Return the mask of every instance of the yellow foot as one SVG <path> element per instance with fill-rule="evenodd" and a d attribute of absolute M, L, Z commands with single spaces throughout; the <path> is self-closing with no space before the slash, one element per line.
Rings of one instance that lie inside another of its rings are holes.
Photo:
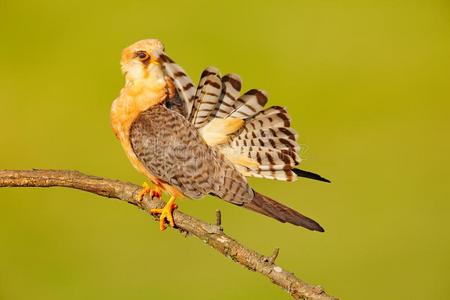
<path fill-rule="evenodd" d="M 144 182 L 142 185 L 142 189 L 138 194 L 136 197 L 136 200 L 141 201 L 146 194 L 149 194 L 151 198 L 156 197 L 161 198 L 162 194 L 162 193 L 161 189 L 157 186 L 156 185 L 153 189 L 146 183 L 148 182 Z"/>
<path fill-rule="evenodd" d="M 150 212 L 152 214 L 160 214 L 160 230 L 163 231 L 166 229 L 166 223 L 165 225 L 166 220 L 168 221 L 171 227 L 174 227 L 175 225 L 173 217 L 173 210 L 177 208 L 177 206 L 175 203 L 175 198 L 176 197 L 172 196 L 171 197 L 164 207 L 165 208 L 159 209 L 151 209 Z"/>

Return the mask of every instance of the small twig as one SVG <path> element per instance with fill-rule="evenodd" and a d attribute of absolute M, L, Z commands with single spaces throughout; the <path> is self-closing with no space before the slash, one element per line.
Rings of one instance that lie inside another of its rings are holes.
<path fill-rule="evenodd" d="M 220 210 L 216 210 L 216 224 L 217 226 L 221 226 L 222 221 L 221 218 L 221 212 Z"/>
<path fill-rule="evenodd" d="M 279 248 L 275 248 L 272 254 L 268 259 L 268 263 L 272 264 L 273 265 L 279 254 L 279 250 L 280 250 Z"/>
<path fill-rule="evenodd" d="M 325 293 L 321 287 L 311 285 L 301 280 L 292 273 L 274 264 L 276 258 L 278 254 L 277 248 L 269 259 L 253 250 L 247 248 L 229 236 L 217 229 L 217 225 L 208 224 L 176 210 L 173 215 L 178 230 L 194 235 L 227 257 L 251 270 L 255 271 L 265 276 L 286 291 L 295 299 L 331 300 L 335 298 Z M 83 174 L 77 171 L 53 170 L 0 170 L 0 187 L 52 187 L 56 186 L 72 188 L 87 191 L 101 196 L 123 200 L 148 212 L 153 208 L 163 207 L 164 202 L 159 199 L 146 197 L 141 201 L 135 198 L 141 188 L 133 184 Z M 216 218 L 216 224 L 221 222 L 220 218 Z M 216 212 L 216 217 L 221 214 Z"/>
<path fill-rule="evenodd" d="M 216 210 L 216 226 L 221 230 L 219 231 L 223 231 L 223 227 L 221 226 L 222 224 L 222 215 L 220 210 Z"/>

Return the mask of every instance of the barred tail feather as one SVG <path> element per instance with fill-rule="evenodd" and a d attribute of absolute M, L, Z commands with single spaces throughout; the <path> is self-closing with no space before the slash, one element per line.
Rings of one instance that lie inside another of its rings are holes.
<path fill-rule="evenodd" d="M 254 191 L 254 198 L 249 202 L 243 204 L 244 207 L 264 215 L 268 216 L 277 220 L 284 223 L 290 223 L 294 225 L 301 226 L 310 230 L 324 232 L 323 227 L 315 221 L 284 205 L 268 197 Z"/>
<path fill-rule="evenodd" d="M 264 91 L 256 89 L 252 89 L 247 92 L 237 99 L 234 105 L 235 109 L 229 116 L 234 118 L 238 118 L 245 119 L 252 117 L 261 111 L 268 100 L 266 93 Z"/>
<path fill-rule="evenodd" d="M 217 106 L 216 111 L 215 118 L 226 118 L 233 111 L 235 107 L 234 105 L 236 101 L 240 96 L 241 86 L 242 86 L 240 77 L 236 74 L 227 74 L 222 77 L 222 92 L 220 96 L 218 101 L 219 105 Z"/>
<path fill-rule="evenodd" d="M 191 79 L 186 73 L 182 67 L 177 64 L 169 57 L 164 53 L 160 53 L 158 58 L 165 72 L 172 80 L 174 84 L 178 94 L 185 103 L 186 106 L 187 116 L 189 116 L 191 112 L 193 106 L 195 93 L 195 87 Z"/>
<path fill-rule="evenodd" d="M 300 148 L 297 142 L 297 134 L 290 126 L 290 119 L 285 108 L 277 106 L 274 106 L 261 111 L 251 118 L 248 119 L 242 129 L 235 135 L 231 138 L 230 145 L 244 155 L 257 161 L 259 165 L 255 168 L 244 168 L 244 175 L 249 176 L 286 181 L 293 181 L 297 179 L 297 175 L 291 170 L 301 161 L 298 152 Z"/>
<path fill-rule="evenodd" d="M 278 170 L 263 170 L 259 169 L 255 170 L 247 167 L 240 167 L 239 165 L 238 170 L 245 176 L 251 176 L 257 178 L 261 178 L 274 180 L 285 181 L 294 181 L 296 177 L 294 176 L 296 175 L 290 168 L 286 168 Z"/>
<path fill-rule="evenodd" d="M 289 128 L 291 124 L 290 119 L 285 108 L 276 106 L 273 106 L 263 111 L 262 111 L 251 119 L 247 121 L 243 129 L 244 132 L 250 132 L 259 130 L 263 129 L 278 128 Z"/>
<path fill-rule="evenodd" d="M 298 154 L 300 148 L 297 142 L 298 135 L 291 127 L 291 122 L 287 111 L 284 107 L 274 106 L 264 109 L 268 99 L 267 95 L 264 91 L 257 89 L 252 89 L 241 95 L 241 78 L 235 74 L 227 74 L 221 78 L 218 69 L 209 67 L 202 74 L 192 107 L 190 120 L 199 131 L 205 142 L 211 146 L 216 146 L 243 175 L 285 181 L 296 181 L 297 176 L 326 181 L 321 176 L 315 176 L 303 171 L 296 171 L 295 167 L 301 160 Z"/>
<path fill-rule="evenodd" d="M 298 163 L 292 157 L 284 153 L 280 150 L 270 148 L 258 147 L 238 147 L 239 152 L 250 158 L 258 163 L 258 167 L 254 169 L 267 170 L 279 170 L 283 169 L 287 166 L 292 168 Z"/>
<path fill-rule="evenodd" d="M 196 128 L 200 128 L 206 125 L 211 118 L 215 112 L 221 92 L 222 88 L 222 83 L 220 75 L 218 69 L 211 67 L 206 68 L 201 75 L 194 101 L 193 108 L 190 118 L 191 122 Z"/>

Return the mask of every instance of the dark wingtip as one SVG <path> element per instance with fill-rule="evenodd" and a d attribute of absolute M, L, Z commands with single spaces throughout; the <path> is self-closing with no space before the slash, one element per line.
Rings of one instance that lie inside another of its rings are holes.
<path fill-rule="evenodd" d="M 325 232 L 325 229 L 318 224 L 317 223 L 318 227 L 315 229 L 313 230 L 320 232 Z"/>
<path fill-rule="evenodd" d="M 331 183 L 331 181 L 323 177 L 318 174 L 303 170 L 296 168 L 292 169 L 292 170 L 297 176 L 307 178 L 324 182 Z"/>

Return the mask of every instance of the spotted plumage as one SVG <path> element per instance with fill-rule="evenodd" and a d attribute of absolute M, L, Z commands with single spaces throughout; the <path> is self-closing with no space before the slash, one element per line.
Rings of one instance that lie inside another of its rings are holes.
<path fill-rule="evenodd" d="M 268 100 L 267 93 L 258 89 L 253 89 L 241 94 L 241 78 L 235 74 L 228 74 L 222 77 L 216 68 L 210 67 L 203 71 L 197 89 L 184 70 L 165 54 L 163 45 L 158 40 L 145 40 L 136 43 L 125 49 L 122 56 L 122 69 L 127 79 L 119 97 L 114 101 L 111 112 L 111 118 L 113 129 L 133 165 L 156 185 L 156 190 L 163 189 L 172 195 L 165 208 L 153 212 L 161 214 L 161 229 L 165 228 L 165 220 L 174 225 L 172 214 L 175 198 L 182 196 L 196 199 L 211 194 L 234 204 L 245 207 L 283 222 L 287 222 L 313 230 L 324 231 L 319 224 L 292 209 L 254 191 L 246 180 L 246 176 L 292 181 L 298 176 L 327 181 L 319 175 L 294 168 L 300 161 L 298 154 L 297 134 L 290 126 L 290 119 L 285 108 L 275 106 L 264 108 Z"/>
<path fill-rule="evenodd" d="M 195 127 L 188 120 L 178 113 L 162 105 L 156 105 L 141 113 L 133 123 L 130 130 L 130 137 L 133 150 L 149 171 L 164 182 L 176 187 L 186 196 L 196 199 L 211 193 L 230 200 L 237 204 L 242 204 L 249 201 L 253 198 L 253 192 L 242 175 L 229 163 L 224 159 L 222 154 L 204 143 Z"/>

